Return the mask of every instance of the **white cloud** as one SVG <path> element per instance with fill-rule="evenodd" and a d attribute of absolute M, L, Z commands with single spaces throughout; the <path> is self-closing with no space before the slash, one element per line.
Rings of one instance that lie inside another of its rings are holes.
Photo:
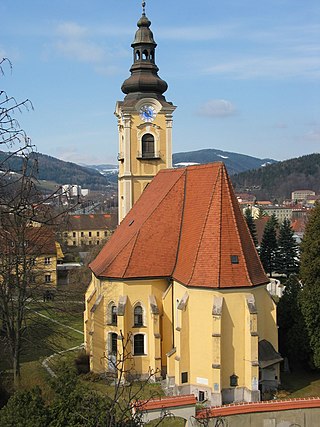
<path fill-rule="evenodd" d="M 157 38 L 163 39 L 187 41 L 205 41 L 216 40 L 229 37 L 236 32 L 237 27 L 238 28 L 237 24 L 227 24 L 225 25 L 187 26 L 175 27 L 177 26 L 157 29 Z"/>
<path fill-rule="evenodd" d="M 100 63 L 106 58 L 106 51 L 97 43 L 89 38 L 90 34 L 89 29 L 74 22 L 66 22 L 58 24 L 56 31 L 58 38 L 54 44 L 56 50 L 66 57 L 77 61 L 89 63 Z"/>
<path fill-rule="evenodd" d="M 320 128 L 316 129 L 314 129 L 308 132 L 305 136 L 305 137 L 308 141 L 315 142 L 320 142 Z"/>
<path fill-rule="evenodd" d="M 64 37 L 73 38 L 77 38 L 86 36 L 88 33 L 88 29 L 85 27 L 78 24 L 74 22 L 66 22 L 59 24 L 56 31 L 57 33 L 58 34 Z"/>
<path fill-rule="evenodd" d="M 81 62 L 85 62 L 94 63 L 101 62 L 104 58 L 105 54 L 103 49 L 95 44 L 85 40 L 81 40 L 72 39 L 68 40 L 63 40 L 56 42 L 55 46 L 58 51 L 62 53 L 66 57 L 74 59 Z"/>
<path fill-rule="evenodd" d="M 163 38 L 176 39 L 182 42 L 191 41 L 197 44 L 197 48 L 190 50 L 189 58 L 195 67 L 201 67 L 200 72 L 207 74 L 222 75 L 238 79 L 267 78 L 277 79 L 299 77 L 314 79 L 320 78 L 320 27 L 315 25 L 301 25 L 275 26 L 269 22 L 241 22 L 234 21 L 223 25 L 176 27 L 172 29 L 162 29 L 159 34 Z M 218 39 L 223 40 L 223 45 L 210 42 Z M 227 57 L 226 54 L 225 43 L 227 43 Z M 200 59 L 205 57 L 205 62 Z"/>
<path fill-rule="evenodd" d="M 292 57 L 284 56 L 280 57 L 272 56 L 260 56 L 245 57 L 240 57 L 232 61 L 222 62 L 219 64 L 209 67 L 203 71 L 207 74 L 221 74 L 240 79 L 261 78 L 272 78 L 274 79 L 296 77 L 315 78 L 320 78 L 320 57 Z"/>
<path fill-rule="evenodd" d="M 236 113 L 236 109 L 234 105 L 229 101 L 222 99 L 212 99 L 203 104 L 198 111 L 199 115 L 216 118 L 222 118 L 234 115 Z"/>

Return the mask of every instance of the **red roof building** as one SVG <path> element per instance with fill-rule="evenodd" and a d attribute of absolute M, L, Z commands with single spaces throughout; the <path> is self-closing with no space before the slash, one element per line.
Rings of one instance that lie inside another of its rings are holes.
<path fill-rule="evenodd" d="M 212 164 L 160 171 L 122 222 L 110 240 L 90 266 L 96 277 L 124 279 L 159 277 L 171 278 L 187 286 L 217 288 L 250 287 L 263 284 L 268 282 L 248 230 L 223 162 Z"/>
<path fill-rule="evenodd" d="M 277 354 L 276 307 L 266 289 L 267 280 L 223 162 L 160 171 L 143 193 L 90 266 L 93 273 L 91 283 L 86 293 L 85 332 L 86 349 L 90 356 L 91 370 L 98 372 L 113 369 L 117 356 L 128 350 L 137 376 L 149 378 L 151 371 L 157 377 L 167 378 L 167 389 L 170 394 L 194 394 L 200 401 L 207 400 L 214 404 L 225 402 L 259 400 L 260 390 L 278 386 L 280 357 L 262 358 L 259 349 L 260 342 L 266 342 L 273 350 L 272 355 Z M 120 347 L 125 342 L 125 348 Z"/>

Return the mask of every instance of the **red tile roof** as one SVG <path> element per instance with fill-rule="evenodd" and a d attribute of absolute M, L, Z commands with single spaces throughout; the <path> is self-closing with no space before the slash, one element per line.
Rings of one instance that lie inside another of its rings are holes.
<path fill-rule="evenodd" d="M 116 215 L 106 214 L 83 214 L 79 215 L 69 215 L 68 220 L 68 229 L 71 230 L 112 230 L 116 228 L 117 220 Z"/>
<path fill-rule="evenodd" d="M 21 253 L 27 255 L 39 256 L 42 255 L 57 255 L 57 249 L 55 241 L 55 235 L 52 229 L 44 226 L 39 227 L 28 227 L 19 229 L 11 227 L 12 228 L 4 228 L 0 227 L 0 252 L 5 253 L 10 253 L 14 254 Z"/>
<path fill-rule="evenodd" d="M 165 397 L 161 397 L 157 399 L 151 399 L 143 401 L 135 401 L 134 407 L 138 410 L 143 411 L 147 411 L 165 408 L 173 408 L 177 407 L 184 406 L 196 405 L 197 401 L 195 396 L 192 394 L 190 395 L 185 395 Z"/>
<path fill-rule="evenodd" d="M 263 284 L 269 282 L 262 267 L 224 165 L 220 163 L 210 164 L 177 169 L 169 169 L 160 171 L 122 222 L 110 240 L 90 265 L 94 274 L 99 277 L 125 279 L 159 277 L 172 278 L 187 286 L 218 288 L 247 287 Z M 231 255 L 238 256 L 239 264 L 231 264 Z"/>
<path fill-rule="evenodd" d="M 213 407 L 198 411 L 196 415 L 197 419 L 205 418 L 209 418 L 222 416 L 226 416 L 249 413 L 270 412 L 284 411 L 297 409 L 316 408 L 320 407 L 320 397 L 309 397 L 307 398 L 299 398 L 284 400 L 277 400 L 257 402 L 244 402 L 225 405 L 217 407 Z"/>
<path fill-rule="evenodd" d="M 303 232 L 305 231 L 306 223 L 306 219 L 304 218 L 300 218 L 292 220 L 291 225 L 292 228 L 294 232 Z"/>

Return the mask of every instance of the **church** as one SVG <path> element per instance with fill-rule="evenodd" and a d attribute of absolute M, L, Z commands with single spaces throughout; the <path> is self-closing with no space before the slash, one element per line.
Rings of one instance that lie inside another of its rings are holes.
<path fill-rule="evenodd" d="M 276 388 L 279 383 L 279 365 L 282 359 L 277 351 L 278 341 L 275 304 L 266 289 L 269 280 L 265 274 L 223 163 L 216 163 L 172 169 L 172 134 L 173 114 L 176 107 L 165 99 L 167 83 L 159 77 L 155 57 L 156 43 L 143 5 L 143 11 L 133 43 L 133 63 L 130 76 L 123 84 L 124 100 L 117 103 L 115 113 L 118 120 L 119 148 L 119 227 L 91 264 L 92 279 L 85 296 L 85 346 L 90 358 L 90 369 L 97 373 L 112 372 L 122 351 L 122 337 L 128 337 L 127 349 L 130 355 L 130 365 L 139 378 L 146 378 L 152 371 L 154 380 L 163 380 L 168 395 L 194 394 L 198 400 L 214 405 L 237 401 L 259 401 L 262 391 Z"/>

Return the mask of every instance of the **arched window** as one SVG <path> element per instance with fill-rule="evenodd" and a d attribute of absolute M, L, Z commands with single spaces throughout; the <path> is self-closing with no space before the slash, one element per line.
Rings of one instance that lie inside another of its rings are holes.
<path fill-rule="evenodd" d="M 141 306 L 139 305 L 137 305 L 134 309 L 134 325 L 135 327 L 139 327 L 143 326 L 143 310 Z"/>
<path fill-rule="evenodd" d="M 147 60 L 148 58 L 148 51 L 146 50 L 144 50 L 142 54 L 142 58 L 143 60 Z"/>
<path fill-rule="evenodd" d="M 107 324 L 112 325 L 117 325 L 117 307 L 115 303 L 116 302 L 111 301 L 108 305 L 107 310 Z"/>
<path fill-rule="evenodd" d="M 144 334 L 137 334 L 135 335 L 134 336 L 134 355 L 144 355 L 145 353 L 145 351 Z"/>
<path fill-rule="evenodd" d="M 148 133 L 146 134 L 144 134 L 142 138 L 142 157 L 145 158 L 153 158 L 155 155 L 155 146 L 154 137 L 152 134 Z"/>
<path fill-rule="evenodd" d="M 140 52 L 141 51 L 137 50 L 135 56 L 136 56 L 136 60 L 140 60 Z"/>
<path fill-rule="evenodd" d="M 113 325 L 117 325 L 117 307 L 114 305 L 112 305 L 111 310 L 111 322 Z"/>
<path fill-rule="evenodd" d="M 109 336 L 110 341 L 109 342 L 109 354 L 116 355 L 117 353 L 117 339 L 118 337 L 116 333 L 113 333 L 109 334 Z"/>

